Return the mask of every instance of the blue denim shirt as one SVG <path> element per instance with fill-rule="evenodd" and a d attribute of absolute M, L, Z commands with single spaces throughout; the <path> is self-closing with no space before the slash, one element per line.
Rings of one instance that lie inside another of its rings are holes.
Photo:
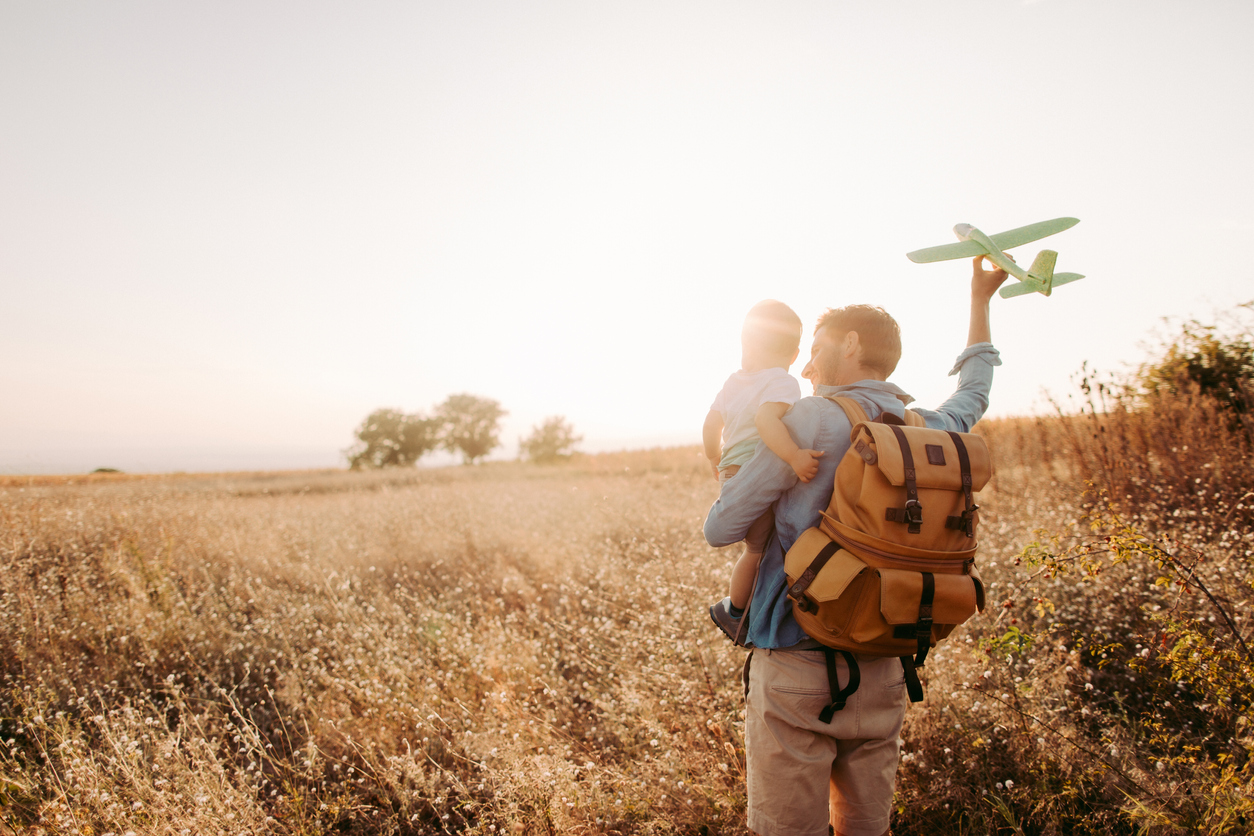
<path fill-rule="evenodd" d="M 858 402 L 872 420 L 886 410 L 900 417 L 913 399 L 895 384 L 870 379 L 846 386 L 817 386 L 815 397 L 803 398 L 782 419 L 800 448 L 823 450 L 817 474 L 809 483 L 801 483 L 792 468 L 760 442 L 753 458 L 731 479 L 727 481 L 705 520 L 704 533 L 709 545 L 720 547 L 742 541 L 753 521 L 773 505 L 776 526 L 761 561 L 749 618 L 747 644 L 760 648 L 781 648 L 817 646 L 801 629 L 792 616 L 791 605 L 785 593 L 784 555 L 803 531 L 815 525 L 830 501 L 836 467 L 850 446 L 851 423 L 841 408 L 824 396 L 846 396 Z M 959 374 L 958 390 L 936 410 L 916 409 L 930 427 L 967 433 L 987 410 L 994 366 L 1000 365 L 999 352 L 989 343 L 978 343 L 961 352 L 950 374 Z"/>

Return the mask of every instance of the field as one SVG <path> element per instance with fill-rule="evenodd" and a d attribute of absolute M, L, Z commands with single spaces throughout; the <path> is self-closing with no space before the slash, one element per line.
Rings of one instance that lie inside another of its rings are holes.
<path fill-rule="evenodd" d="M 697 448 L 578 457 L 560 466 L 501 463 L 433 470 L 5 480 L 0 498 L 0 833 L 161 834 L 742 833 L 744 805 L 740 670 L 745 657 L 710 624 L 705 608 L 723 593 L 738 548 L 712 549 L 701 537 L 701 522 L 717 491 Z M 981 570 L 989 588 L 989 609 L 929 657 L 925 701 L 908 710 L 894 833 L 1245 833 L 1252 814 L 1249 631 L 1252 477 L 1246 427 L 1196 420 L 1209 401 L 1180 395 L 1150 411 L 1105 403 L 1070 417 L 985 423 L 1000 470 L 982 496 Z"/>

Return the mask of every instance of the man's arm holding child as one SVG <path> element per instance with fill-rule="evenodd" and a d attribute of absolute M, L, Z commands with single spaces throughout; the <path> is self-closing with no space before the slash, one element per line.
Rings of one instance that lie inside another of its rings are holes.
<path fill-rule="evenodd" d="M 782 419 L 792 405 L 785 403 L 768 402 L 761 405 L 755 415 L 755 425 L 761 439 L 771 451 L 790 466 L 801 481 L 807 483 L 818 473 L 818 458 L 824 455 L 822 451 L 800 448 L 794 441 Z"/>
<path fill-rule="evenodd" d="M 703 445 L 705 454 L 711 465 L 714 477 L 718 479 L 718 466 L 721 459 L 721 443 L 724 424 L 721 414 L 717 410 L 711 409 L 707 415 L 703 427 Z"/>

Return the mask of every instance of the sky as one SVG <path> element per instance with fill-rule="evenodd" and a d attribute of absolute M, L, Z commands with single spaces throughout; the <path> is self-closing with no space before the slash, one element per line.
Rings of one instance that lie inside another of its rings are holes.
<path fill-rule="evenodd" d="M 520 438 L 552 414 L 566 417 L 590 451 L 695 443 L 712 398 L 740 361 L 739 330 L 747 309 L 765 297 L 788 302 L 809 327 L 826 308 L 859 302 L 883 305 L 902 324 L 904 357 L 892 379 L 929 407 L 953 391 L 948 371 L 966 339 L 970 261 L 912 265 L 906 251 L 953 241 L 952 225 L 966 221 L 989 233 L 1063 215 L 1082 219 L 1076 228 L 1014 253 L 1025 264 L 1043 247 L 1059 250 L 1058 269 L 1089 277 L 1053 294 L 992 301 L 993 341 L 1002 352 L 989 415 L 1030 415 L 1069 393 L 1081 364 L 1115 372 L 1141 362 L 1166 316 L 1206 318 L 1254 297 L 1254 129 L 1254 5 L 1243 2 L 1143 0 L 752 2 L 682 0 L 615 2 L 57 2 L 0 0 L 0 474 L 342 467 L 356 427 L 379 407 L 424 413 L 457 392 L 497 399 L 508 412 L 497 457 L 514 458 Z"/>

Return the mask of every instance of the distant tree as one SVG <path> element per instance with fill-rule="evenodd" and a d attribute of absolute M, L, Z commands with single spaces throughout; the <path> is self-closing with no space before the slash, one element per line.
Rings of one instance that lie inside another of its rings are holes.
<path fill-rule="evenodd" d="M 440 421 L 416 414 L 408 415 L 394 409 L 380 409 L 371 413 L 355 431 L 357 443 L 346 452 L 352 469 L 412 466 L 426 453 L 436 448 L 440 441 Z"/>
<path fill-rule="evenodd" d="M 1210 325 L 1191 320 L 1184 323 L 1179 334 L 1168 343 L 1161 358 L 1142 367 L 1139 376 L 1142 390 L 1149 395 L 1179 392 L 1183 387 L 1192 386 L 1201 393 L 1212 397 L 1225 408 L 1238 415 L 1249 412 L 1254 402 L 1254 303 L 1246 303 L 1228 314 L 1220 325 Z"/>
<path fill-rule="evenodd" d="M 552 416 L 545 419 L 544 423 L 533 428 L 531 435 L 520 441 L 520 451 L 525 459 L 539 463 L 550 463 L 570 458 L 575 445 L 582 441 L 582 436 L 575 435 L 573 426 L 567 422 L 563 416 Z"/>
<path fill-rule="evenodd" d="M 497 401 L 468 394 L 452 395 L 443 403 L 436 407 L 435 413 L 441 424 L 441 444 L 450 451 L 461 451 L 465 464 L 470 464 L 486 455 L 500 444 L 500 419 L 508 414 Z"/>

